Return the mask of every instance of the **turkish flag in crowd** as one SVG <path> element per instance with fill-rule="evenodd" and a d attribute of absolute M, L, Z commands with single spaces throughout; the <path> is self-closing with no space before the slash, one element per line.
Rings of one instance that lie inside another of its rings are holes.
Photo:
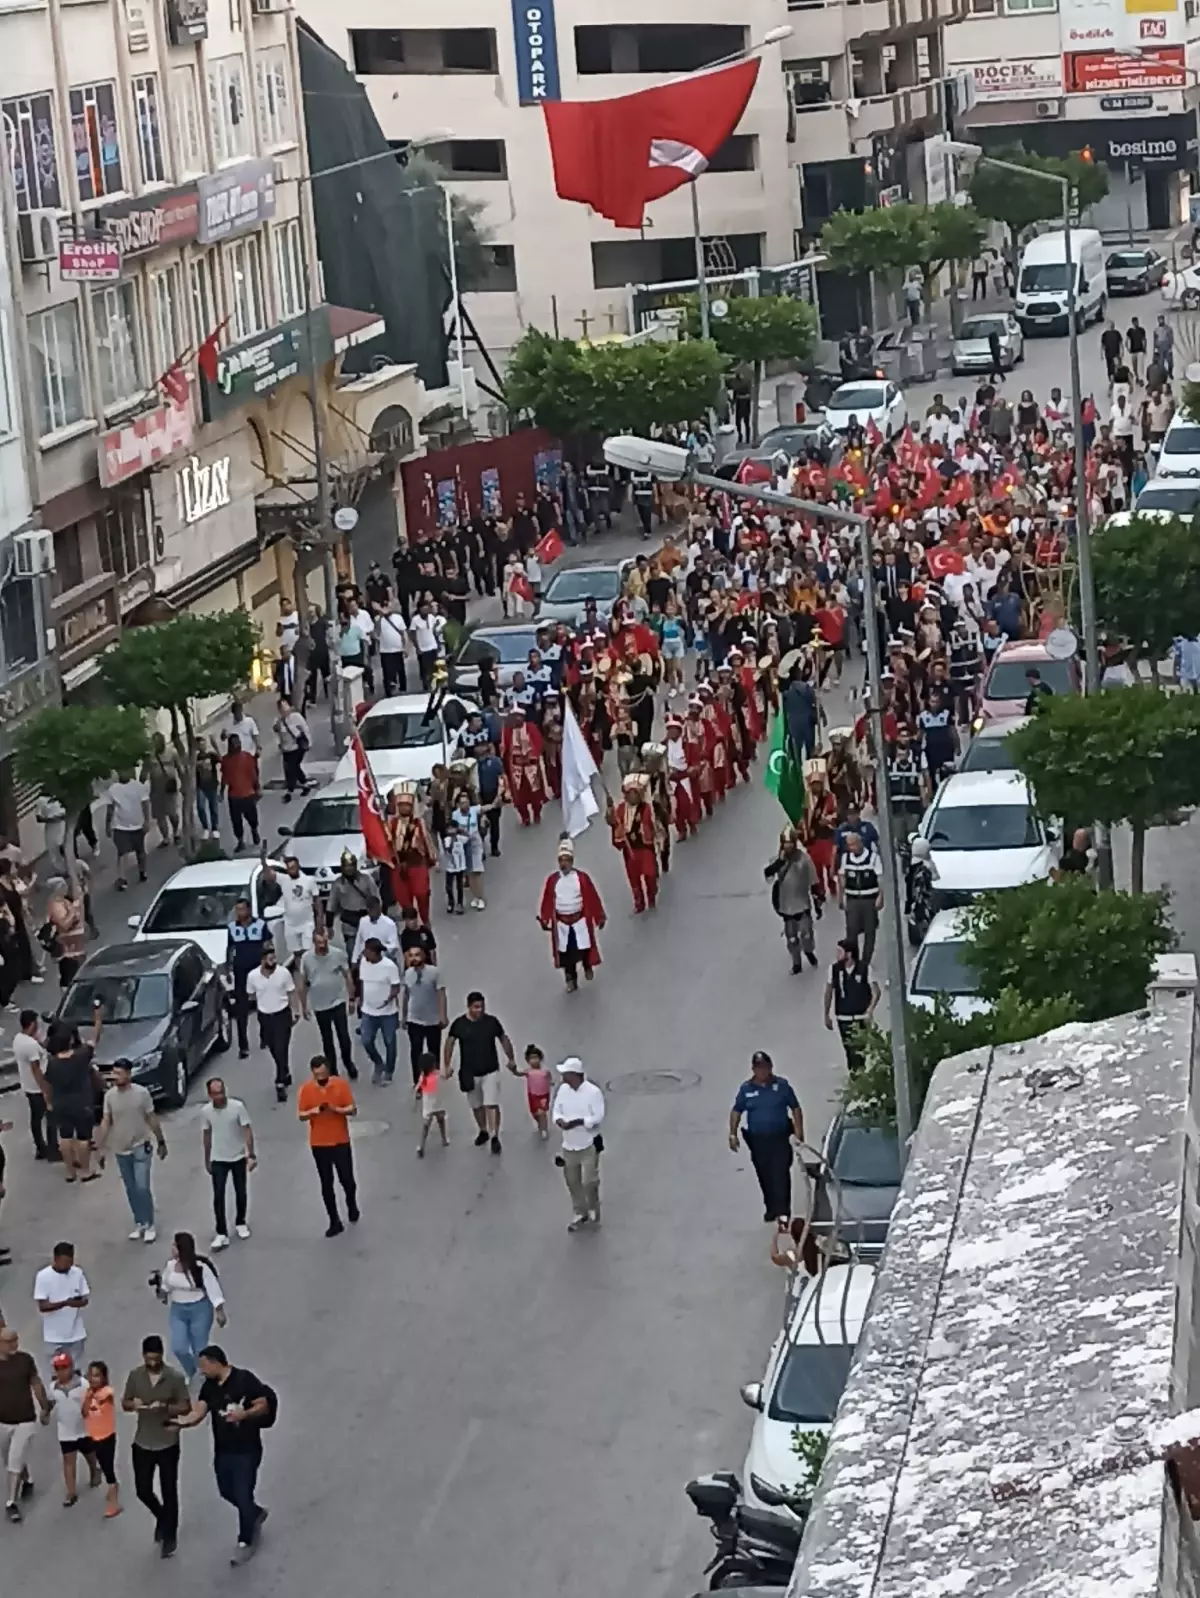
<path fill-rule="evenodd" d="M 551 528 L 538 542 L 535 546 L 535 553 L 541 565 L 551 565 L 564 553 L 564 544 L 557 529 Z"/>
<path fill-rule="evenodd" d="M 645 203 L 668 194 L 700 174 L 738 124 L 754 87 L 759 67 L 758 57 L 715 71 L 694 74 L 678 81 L 608 100 L 547 102 L 542 105 L 549 137 L 557 194 L 564 199 L 586 204 L 619 227 L 634 229 L 642 226 Z"/>
<path fill-rule="evenodd" d="M 352 739 L 358 793 L 360 828 L 369 858 L 390 866 L 395 865 L 395 858 L 383 818 L 382 802 L 359 736 L 356 732 Z"/>
<path fill-rule="evenodd" d="M 533 590 L 531 584 L 523 573 L 518 572 L 509 579 L 509 589 L 525 602 L 533 604 L 534 600 Z"/>
<path fill-rule="evenodd" d="M 939 582 L 952 573 L 959 575 L 965 573 L 965 560 L 960 550 L 943 544 L 931 546 L 926 552 L 926 560 L 931 576 Z"/>

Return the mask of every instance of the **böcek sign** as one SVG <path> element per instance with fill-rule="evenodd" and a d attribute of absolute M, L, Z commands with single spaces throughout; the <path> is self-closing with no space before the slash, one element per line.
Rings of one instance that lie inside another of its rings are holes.
<path fill-rule="evenodd" d="M 230 504 L 230 478 L 231 458 L 227 456 L 209 463 L 205 463 L 193 455 L 176 476 L 180 520 L 187 525 L 193 524 L 214 512 Z"/>

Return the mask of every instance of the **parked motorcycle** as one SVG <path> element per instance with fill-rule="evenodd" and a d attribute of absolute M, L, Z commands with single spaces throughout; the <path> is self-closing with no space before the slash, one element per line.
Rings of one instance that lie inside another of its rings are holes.
<path fill-rule="evenodd" d="M 902 851 L 905 886 L 905 910 L 909 940 L 912 947 L 919 947 L 924 940 L 934 913 L 933 901 L 935 873 L 928 841 L 920 836 L 906 841 Z"/>
<path fill-rule="evenodd" d="M 762 1498 L 792 1512 L 784 1514 L 743 1504 L 741 1483 L 733 1472 L 719 1471 L 691 1480 L 685 1490 L 700 1515 L 710 1521 L 716 1550 L 705 1570 L 711 1591 L 750 1586 L 785 1587 L 791 1579 L 810 1500 L 779 1492 L 756 1480 L 755 1491 Z"/>

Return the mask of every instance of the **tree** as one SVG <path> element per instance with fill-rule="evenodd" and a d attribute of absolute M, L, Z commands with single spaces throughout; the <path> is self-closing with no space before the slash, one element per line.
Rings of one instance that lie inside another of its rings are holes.
<path fill-rule="evenodd" d="M 1094 1021 L 1144 1008 L 1156 957 L 1175 942 L 1163 894 L 1127 894 L 1111 890 L 1095 891 L 1087 880 L 1071 874 L 1058 883 L 1039 882 L 980 896 L 965 909 L 968 940 L 964 955 L 979 977 L 982 996 L 994 1000 L 1013 990 L 1031 1007 L 1065 1000 L 1081 1021 Z"/>
<path fill-rule="evenodd" d="M 479 287 L 487 280 L 492 268 L 488 231 L 482 220 L 485 207 L 482 201 L 451 191 L 451 210 L 455 256 L 460 291 L 466 292 Z M 416 192 L 421 196 L 409 203 L 429 208 L 421 214 L 435 217 L 445 269 L 449 277 L 445 213 L 444 185 L 454 181 L 454 174 L 442 168 L 426 154 L 419 150 L 411 152 L 401 169 L 401 185 L 406 192 Z"/>
<path fill-rule="evenodd" d="M 714 343 L 702 342 L 582 345 L 531 329 L 516 346 L 506 376 L 506 395 L 511 410 L 530 413 L 537 422 L 560 437 L 589 432 L 608 434 L 625 431 L 644 434 L 666 423 L 686 422 L 703 414 L 717 400 L 724 360 Z"/>
<path fill-rule="evenodd" d="M 78 883 L 74 836 L 76 818 L 93 799 L 95 787 L 114 773 L 136 769 L 148 749 L 148 737 L 142 713 L 132 706 L 70 706 L 44 709 L 18 732 L 15 752 L 17 769 L 24 784 L 35 785 L 62 805 L 66 813 L 65 851 L 71 885 Z"/>
<path fill-rule="evenodd" d="M 1104 628 L 1125 639 L 1149 659 L 1156 678 L 1159 661 L 1169 654 L 1176 636 L 1194 636 L 1200 616 L 1200 522 L 1157 514 L 1134 515 L 1128 523 L 1110 519 L 1092 534 L 1092 559 L 1098 619 Z"/>
<path fill-rule="evenodd" d="M 1039 177 L 1026 177 L 989 164 L 985 158 L 976 164 L 969 191 L 972 204 L 981 216 L 1003 223 L 1009 230 L 1011 256 L 1015 260 L 1022 232 L 1039 221 L 1060 219 L 1062 215 L 1062 188 Z M 1065 158 L 1045 157 L 1025 151 L 1019 144 L 995 151 L 994 158 L 1035 171 L 1068 179 L 1076 193 L 1079 211 L 1085 210 L 1109 193 L 1108 167 L 1074 153 Z"/>
<path fill-rule="evenodd" d="M 128 630 L 101 659 L 101 675 L 114 700 L 146 710 L 166 710 L 170 719 L 170 741 L 177 756 L 181 780 L 182 818 L 185 847 L 190 854 L 196 841 L 195 774 L 196 737 L 192 701 L 232 694 L 249 681 L 257 640 L 255 625 L 247 613 L 240 610 L 206 615 L 182 614 L 163 624 Z"/>
<path fill-rule="evenodd" d="M 932 280 L 946 264 L 974 258 L 982 246 L 986 230 L 976 211 L 945 202 L 932 206 L 904 203 L 861 212 L 839 211 L 826 222 L 821 235 L 821 247 L 836 267 L 858 273 L 885 271 L 907 273 L 913 266 L 920 270 L 926 297 Z"/>
<path fill-rule="evenodd" d="M 1111 827 L 1125 821 L 1132 829 L 1131 884 L 1134 894 L 1143 892 L 1145 831 L 1179 808 L 1200 802 L 1200 698 L 1190 695 L 1167 695 L 1147 684 L 1087 696 L 1057 695 L 1043 699 L 1037 715 L 1009 737 L 1015 765 L 1029 776 L 1042 812 L 1060 817 L 1072 825 L 1091 818 Z"/>
<path fill-rule="evenodd" d="M 762 363 L 775 358 L 802 364 L 810 360 L 820 334 L 816 311 L 807 302 L 782 295 L 749 296 L 739 295 L 727 299 L 726 315 L 710 320 L 712 340 L 731 366 L 749 368 L 752 382 L 751 416 L 757 417 Z M 700 316 L 698 297 L 692 296 L 686 304 L 687 329 L 692 338 L 699 338 Z"/>

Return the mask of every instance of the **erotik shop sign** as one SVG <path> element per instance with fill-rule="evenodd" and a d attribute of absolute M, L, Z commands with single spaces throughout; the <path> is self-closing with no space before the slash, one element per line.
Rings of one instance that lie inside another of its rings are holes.
<path fill-rule="evenodd" d="M 154 191 L 143 196 L 104 207 L 99 213 L 106 235 L 117 243 L 123 260 L 164 248 L 194 241 L 199 237 L 200 211 L 199 185 L 191 184 L 168 191 Z"/>

